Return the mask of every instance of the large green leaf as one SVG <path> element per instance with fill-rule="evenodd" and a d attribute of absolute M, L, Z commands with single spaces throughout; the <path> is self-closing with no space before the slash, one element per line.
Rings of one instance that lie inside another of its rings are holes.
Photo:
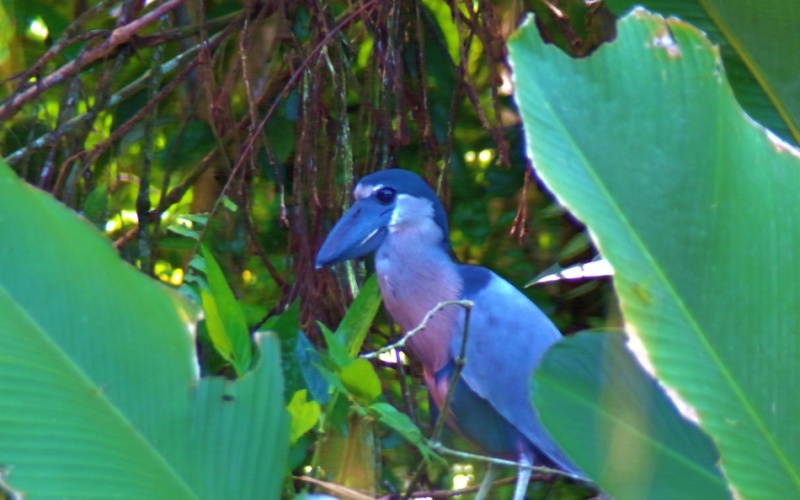
<path fill-rule="evenodd" d="M 800 154 L 748 119 L 736 102 L 722 70 L 717 51 L 699 31 L 683 22 L 636 11 L 618 24 L 618 39 L 584 60 L 573 60 L 541 42 L 529 21 L 510 43 L 518 101 L 526 130 L 529 153 L 541 178 L 574 215 L 586 223 L 599 249 L 615 269 L 615 284 L 628 332 L 641 337 L 658 377 L 696 408 L 702 428 L 712 437 L 721 453 L 721 465 L 734 490 L 745 498 L 790 498 L 800 496 L 800 428 L 796 424 L 800 403 L 793 381 L 800 380 L 800 262 L 800 204 L 796 201 L 800 180 Z"/>
<path fill-rule="evenodd" d="M 665 15 L 673 15 L 690 22 L 708 34 L 714 42 L 721 45 L 721 52 L 728 76 L 738 100 L 751 116 L 787 140 L 796 143 L 800 142 L 800 101 L 797 97 L 797 87 L 800 82 L 800 74 L 796 70 L 800 65 L 800 38 L 797 34 L 797 26 L 800 19 L 800 3 L 795 0 L 770 0 L 755 2 L 747 0 L 611 0 L 607 3 L 619 14 L 639 4 Z"/>
<path fill-rule="evenodd" d="M 0 163 L 0 303 L 0 459 L 5 484 L 33 498 L 52 496 L 63 498 L 278 498 L 286 461 L 289 431 L 284 409 L 278 343 L 272 336 L 260 336 L 261 358 L 254 370 L 234 383 L 218 378 L 199 379 L 193 344 L 194 320 L 176 294 L 121 261 L 108 242 L 94 228 L 47 195 L 21 182 L 5 164 Z"/>
<path fill-rule="evenodd" d="M 597 483 L 604 492 L 618 500 L 697 498 L 707 500 L 731 497 L 716 464 L 718 456 L 712 443 L 699 429 L 683 418 L 658 384 L 638 364 L 624 343 L 625 337 L 619 332 L 578 334 L 564 339 L 549 350 L 534 376 L 531 392 L 543 422 L 576 464 Z M 574 414 L 580 417 L 580 425 L 563 417 Z"/>
<path fill-rule="evenodd" d="M 800 85 L 800 75 L 797 70 L 800 65 L 800 38 L 797 31 L 800 20 L 800 3 L 795 0 L 773 0 L 754 2 L 747 0 L 703 0 L 703 4 L 709 15 L 758 81 L 790 129 L 796 142 L 800 142 L 800 99 L 798 99 L 798 85 Z"/>

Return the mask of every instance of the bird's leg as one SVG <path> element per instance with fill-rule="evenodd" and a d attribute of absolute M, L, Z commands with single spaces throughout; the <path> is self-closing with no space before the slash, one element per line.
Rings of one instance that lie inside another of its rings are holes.
<path fill-rule="evenodd" d="M 524 500 L 527 490 L 527 488 L 532 472 L 529 466 L 533 464 L 527 453 L 520 453 L 519 461 L 522 466 L 518 468 L 518 472 L 513 499 L 514 500 Z"/>
<path fill-rule="evenodd" d="M 484 500 L 488 494 L 491 488 L 493 482 L 496 476 L 496 470 L 493 465 L 494 464 L 489 463 L 487 467 L 485 475 L 480 487 L 475 497 L 475 500 Z"/>

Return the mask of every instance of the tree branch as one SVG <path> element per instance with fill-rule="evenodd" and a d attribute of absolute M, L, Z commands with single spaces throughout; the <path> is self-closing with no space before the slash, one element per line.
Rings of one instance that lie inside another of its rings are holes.
<path fill-rule="evenodd" d="M 29 101 L 56 84 L 60 83 L 82 71 L 87 66 L 109 55 L 121 45 L 130 41 L 136 33 L 144 27 L 182 4 L 185 0 L 168 0 L 140 18 L 113 30 L 105 41 L 87 51 L 80 57 L 66 64 L 59 69 L 42 79 L 32 86 L 18 93 L 14 94 L 0 106 L 0 121 L 7 120 Z"/>
<path fill-rule="evenodd" d="M 473 306 L 473 302 L 468 300 L 454 300 L 452 301 L 445 301 L 439 303 L 425 315 L 419 325 L 415 328 L 407 332 L 396 342 L 385 346 L 371 353 L 363 354 L 359 357 L 367 359 L 376 358 L 382 354 L 397 349 L 402 349 L 412 336 L 426 328 L 428 323 L 435 314 L 446 307 L 454 305 L 463 307 L 469 309 Z"/>

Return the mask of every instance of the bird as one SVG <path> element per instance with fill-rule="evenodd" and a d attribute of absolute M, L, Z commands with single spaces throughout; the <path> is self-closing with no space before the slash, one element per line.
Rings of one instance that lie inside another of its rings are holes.
<path fill-rule="evenodd" d="M 546 351 L 563 336 L 542 311 L 519 290 L 488 268 L 457 262 L 451 246 L 446 212 L 435 191 L 417 174 L 408 170 L 392 168 L 370 174 L 362 178 L 354 188 L 354 203 L 334 226 L 318 251 L 315 264 L 319 268 L 373 254 L 381 295 L 388 313 L 405 333 L 418 327 L 427 313 L 443 302 L 463 300 L 472 301 L 464 364 L 454 387 L 446 424 L 488 455 L 516 460 L 520 465 L 513 499 L 523 499 L 532 473 L 526 465 L 539 465 L 561 470 L 577 478 L 584 476 L 556 444 L 540 422 L 529 396 L 529 380 Z M 436 409 L 441 410 L 461 351 L 466 313 L 461 307 L 445 307 L 433 315 L 422 329 L 408 339 L 407 346 L 422 366 L 423 376 Z M 481 489 L 485 494 L 491 482 L 491 466 Z"/>

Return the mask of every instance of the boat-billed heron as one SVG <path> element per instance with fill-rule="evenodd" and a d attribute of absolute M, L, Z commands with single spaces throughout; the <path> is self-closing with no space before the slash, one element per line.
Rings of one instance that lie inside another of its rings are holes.
<path fill-rule="evenodd" d="M 360 180 L 354 190 L 355 202 L 331 231 L 317 255 L 317 267 L 361 257 L 375 251 L 375 267 L 383 300 L 390 315 L 406 333 L 417 327 L 428 312 L 444 301 L 469 300 L 474 303 L 470 316 L 464 367 L 454 389 L 447 423 L 464 437 L 488 454 L 517 460 L 521 463 L 547 466 L 582 475 L 559 449 L 542 426 L 529 399 L 529 381 L 543 354 L 562 336 L 549 319 L 520 291 L 488 269 L 460 263 L 454 259 L 450 243 L 446 213 L 434 190 L 418 175 L 407 170 L 391 169 L 369 175 Z M 462 345 L 465 311 L 460 307 L 450 306 L 435 314 L 423 329 L 413 335 L 407 344 L 415 357 L 422 363 L 424 378 L 436 407 L 442 408 Z M 514 498 L 524 498 L 531 470 L 522 467 L 519 472 Z"/>

